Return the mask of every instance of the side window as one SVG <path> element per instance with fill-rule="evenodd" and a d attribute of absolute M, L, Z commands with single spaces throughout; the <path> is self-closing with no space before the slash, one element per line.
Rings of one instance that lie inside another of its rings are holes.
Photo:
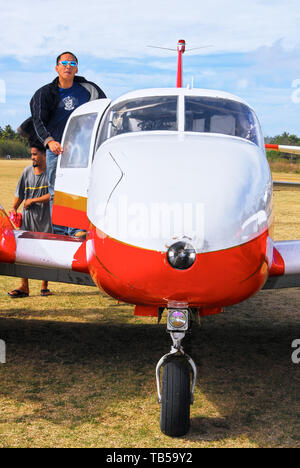
<path fill-rule="evenodd" d="M 84 168 L 88 167 L 91 138 L 95 122 L 97 117 L 97 113 L 92 113 L 90 114 L 81 115 L 71 118 L 69 123 L 63 144 L 64 150 L 61 160 L 60 167 L 63 168 Z"/>

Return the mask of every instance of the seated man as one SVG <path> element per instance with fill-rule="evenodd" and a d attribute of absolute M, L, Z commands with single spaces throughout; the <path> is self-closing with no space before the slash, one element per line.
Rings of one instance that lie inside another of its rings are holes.
<path fill-rule="evenodd" d="M 15 214 L 24 200 L 23 215 L 21 229 L 28 231 L 46 232 L 51 234 L 52 228 L 49 205 L 50 195 L 48 192 L 48 185 L 46 171 L 46 150 L 40 142 L 31 142 L 31 153 L 32 165 L 25 168 L 17 186 L 14 203 L 11 211 Z M 11 298 L 21 298 L 29 296 L 29 284 L 27 278 L 22 278 L 20 287 L 8 293 Z M 48 281 L 42 281 L 41 292 L 41 296 L 48 296 L 52 294 L 48 288 Z"/>

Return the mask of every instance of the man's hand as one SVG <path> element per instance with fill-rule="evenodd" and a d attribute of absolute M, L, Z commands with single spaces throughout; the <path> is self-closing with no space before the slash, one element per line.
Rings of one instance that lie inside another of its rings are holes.
<path fill-rule="evenodd" d="M 63 148 L 61 146 L 59 142 L 53 140 L 48 143 L 49 150 L 50 149 L 54 154 L 58 155 L 62 153 L 63 152 Z"/>
<path fill-rule="evenodd" d="M 40 197 L 34 198 L 29 199 L 25 200 L 24 205 L 24 209 L 26 210 L 30 208 L 31 206 L 31 205 L 40 203 L 45 204 L 49 203 L 50 199 L 50 194 L 48 193 Z"/>
<path fill-rule="evenodd" d="M 25 200 L 24 204 L 24 208 L 25 210 L 29 209 L 32 204 L 35 203 L 34 200 L 35 199 L 29 199 Z"/>

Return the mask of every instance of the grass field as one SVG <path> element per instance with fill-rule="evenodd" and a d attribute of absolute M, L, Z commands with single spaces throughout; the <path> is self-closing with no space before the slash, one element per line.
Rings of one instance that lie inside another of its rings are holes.
<path fill-rule="evenodd" d="M 7 297 L 7 291 L 18 286 L 18 279 L 0 277 L 0 339 L 5 340 L 7 347 L 7 364 L 0 364 L 0 447 L 156 447 L 160 448 L 241 447 L 300 447 L 300 409 L 299 404 L 300 366 L 291 362 L 291 342 L 300 337 L 300 289 L 265 291 L 237 306 L 226 308 L 223 314 L 202 319 L 202 326 L 194 330 L 191 339 L 187 340 L 186 350 L 194 359 L 198 368 L 195 402 L 191 409 L 191 429 L 185 437 L 173 439 L 161 434 L 159 427 L 159 407 L 157 403 L 155 383 L 155 366 L 159 358 L 170 349 L 170 338 L 166 335 L 164 323 L 158 326 L 153 319 L 133 317 L 133 307 L 104 296 L 94 288 L 60 284 L 50 284 L 55 296 L 47 298 L 39 297 L 40 285 L 39 281 L 31 281 L 30 298 L 16 301 Z M 300 238 L 300 192 L 282 191 L 274 194 L 276 221 L 274 239 Z M 11 205 L 17 180 L 28 161 L 0 161 L 0 201 L 8 211 Z M 288 180 L 291 176 L 280 173 L 278 178 Z M 300 180 L 300 176 L 293 175 L 294 180 Z"/>

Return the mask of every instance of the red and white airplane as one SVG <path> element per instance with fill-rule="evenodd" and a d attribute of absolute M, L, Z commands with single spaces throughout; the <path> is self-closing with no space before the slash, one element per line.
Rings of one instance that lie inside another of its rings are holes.
<path fill-rule="evenodd" d="M 66 127 L 63 138 L 64 154 L 58 159 L 53 216 L 53 223 L 87 230 L 86 241 L 63 236 L 16 230 L 0 204 L 0 274 L 96 286 L 118 300 L 135 305 L 135 315 L 160 317 L 165 308 L 168 314 L 167 327 L 172 339 L 171 351 L 160 360 L 156 369 L 158 397 L 161 404 L 161 430 L 171 436 L 184 435 L 189 429 L 190 411 L 196 379 L 196 365 L 184 352 L 181 342 L 193 321 L 202 316 L 221 312 L 223 307 L 238 303 L 257 293 L 260 289 L 300 286 L 300 240 L 276 242 L 272 240 L 273 214 L 273 184 L 266 156 L 264 140 L 257 117 L 249 105 L 238 97 L 225 92 L 200 89 L 185 89 L 181 87 L 181 56 L 185 49 L 185 41 L 179 41 L 177 87 L 168 89 L 157 88 L 131 92 L 113 101 L 103 99 L 84 104 L 73 112 Z M 274 149 L 300 153 L 299 147 L 278 147 Z M 163 373 L 161 384 L 160 368 Z"/>

